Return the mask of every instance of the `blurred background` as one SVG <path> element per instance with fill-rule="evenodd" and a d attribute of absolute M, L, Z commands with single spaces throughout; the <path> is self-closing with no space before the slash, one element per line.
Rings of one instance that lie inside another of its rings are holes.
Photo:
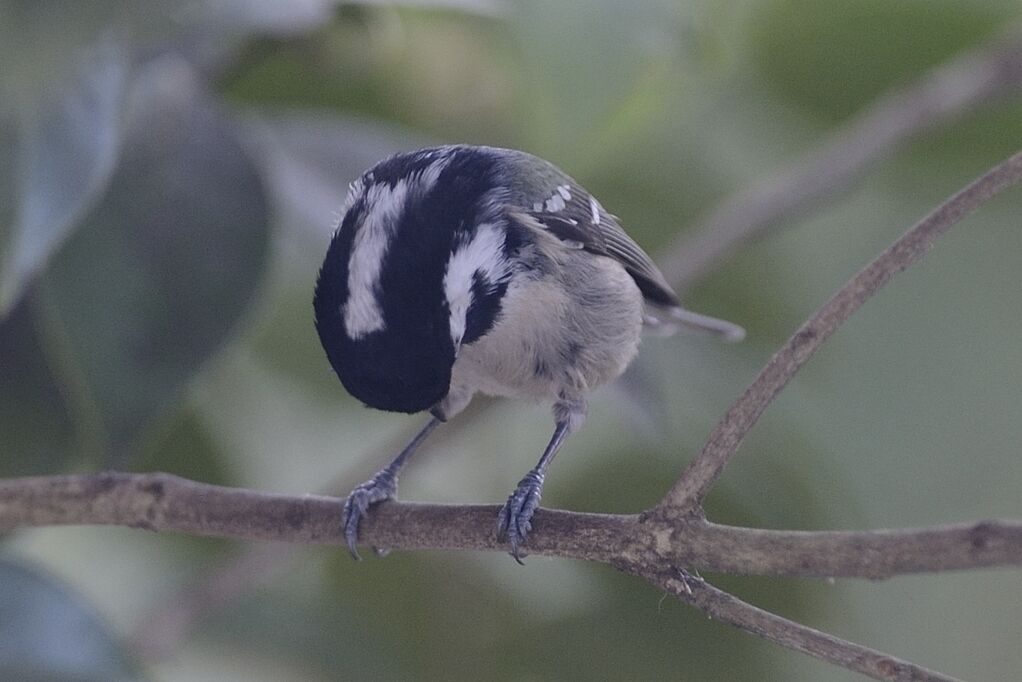
<path fill-rule="evenodd" d="M 558 164 L 587 186 L 650 252 L 683 264 L 685 252 L 667 252 L 733 193 L 773 180 L 884 96 L 1010 32 L 1021 11 L 1015 0 L 744 0 L 545 1 L 451 0 L 392 2 L 174 0 L 158 3 L 1 0 L 0 28 L 0 476 L 100 471 L 166 471 L 208 482 L 287 493 L 346 491 L 385 463 L 422 419 L 364 410 L 342 390 L 319 347 L 312 324 L 311 289 L 349 181 L 392 152 L 444 141 L 522 147 Z M 105 528 L 54 528 L 0 536 L 0 678 L 14 680 L 545 680 L 549 679 L 852 680 L 858 677 L 719 625 L 610 567 L 530 556 L 523 569 L 503 554 L 401 553 L 355 564 L 341 548 L 249 544 Z M 715 521 L 770 528 L 861 530 L 1022 515 L 1019 407 L 1022 403 L 1022 193 L 1015 191 L 983 207 L 841 329 L 768 411 L 707 501 Z M 691 308 L 744 324 L 749 338 L 737 347 L 691 336 L 647 340 L 633 371 L 595 396 L 586 428 L 571 439 L 550 474 L 543 504 L 575 510 L 633 513 L 656 503 L 718 419 L 792 330 L 859 268 L 943 198 L 1022 146 L 1022 93 L 1017 82 L 889 148 L 855 182 L 836 181 L 833 196 L 785 215 L 764 237 L 721 260 L 681 293 Z M 751 602 L 830 632 L 965 679 L 1015 679 L 1022 668 L 1022 574 L 1002 570 L 902 577 L 877 583 L 707 576 Z M 402 477 L 402 499 L 500 503 L 535 460 L 552 428 L 544 408 L 481 401 L 433 440 Z"/>

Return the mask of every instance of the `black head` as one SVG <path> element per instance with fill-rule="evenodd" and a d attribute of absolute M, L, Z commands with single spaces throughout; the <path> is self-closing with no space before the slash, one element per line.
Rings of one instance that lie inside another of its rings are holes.
<path fill-rule="evenodd" d="M 443 147 L 399 155 L 378 164 L 353 184 L 339 225 L 333 237 L 319 275 L 314 298 L 316 328 L 331 364 L 347 391 L 370 407 L 410 413 L 430 409 L 448 394 L 452 368 L 459 346 L 478 338 L 494 323 L 510 271 L 507 258 L 510 248 L 503 227 L 493 157 L 474 147 Z"/>

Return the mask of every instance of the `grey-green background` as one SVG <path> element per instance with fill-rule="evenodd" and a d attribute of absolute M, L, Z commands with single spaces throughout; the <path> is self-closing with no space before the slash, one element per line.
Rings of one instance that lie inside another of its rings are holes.
<path fill-rule="evenodd" d="M 0 15 L 0 475 L 158 469 L 212 482 L 297 494 L 364 480 L 420 419 L 367 411 L 346 395 L 323 358 L 311 321 L 311 289 L 348 182 L 372 162 L 397 150 L 454 141 L 521 147 L 549 159 L 580 179 L 654 255 L 731 193 L 777 174 L 883 93 L 1010 29 L 1021 11 L 1009 0 L 524 1 L 451 0 L 375 3 L 174 0 L 160 3 L 5 0 Z M 18 532 L 0 538 L 0 677 L 5 679 L 290 680 L 495 679 L 853 680 L 856 676 L 730 630 L 608 567 L 531 556 L 521 568 L 505 555 L 426 552 L 355 562 L 336 548 L 294 547 L 276 572 L 220 607 L 214 601 L 181 641 L 143 627 L 182 603 L 174 594 L 251 548 L 227 541 L 156 535 L 128 529 L 65 528 Z M 842 328 L 771 407 L 707 501 L 713 519 L 767 528 L 856 529 L 934 524 L 1022 514 L 1022 343 L 1022 194 L 1015 192 L 984 206 Z M 546 506 L 588 511 L 635 512 L 656 502 L 733 399 L 798 323 L 869 259 L 940 200 L 1022 145 L 1022 100 L 991 102 L 896 149 L 844 194 L 793 218 L 721 265 L 684 296 L 690 307 L 746 325 L 749 339 L 736 347 L 693 336 L 649 340 L 628 379 L 597 393 L 584 431 L 569 442 L 547 479 Z M 901 577 L 883 582 L 709 577 L 759 606 L 970 681 L 1016 679 L 1022 667 L 1022 575 L 1001 570 Z M 420 456 L 401 479 L 403 499 L 499 503 L 535 460 L 552 427 L 544 408 L 507 403 L 491 405 Z"/>

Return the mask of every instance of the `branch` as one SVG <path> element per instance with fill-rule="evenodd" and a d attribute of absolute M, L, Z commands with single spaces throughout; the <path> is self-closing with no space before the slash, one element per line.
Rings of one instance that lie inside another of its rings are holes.
<path fill-rule="evenodd" d="M 292 546 L 278 543 L 262 545 L 247 544 L 206 572 L 189 581 L 177 590 L 163 597 L 134 623 L 132 629 L 132 650 L 144 661 L 161 661 L 179 648 L 199 622 L 211 613 L 222 609 L 255 587 L 271 581 L 275 575 L 285 572 L 291 562 L 298 558 Z M 430 449 L 441 449 L 487 415 L 497 403 L 493 401 L 474 400 L 458 418 L 432 437 Z M 413 424 L 397 431 L 378 446 L 363 454 L 362 459 L 373 462 L 391 457 L 419 431 L 421 424 Z M 328 496 L 344 496 L 362 480 L 351 478 L 352 472 L 348 470 L 315 492 Z"/>
<path fill-rule="evenodd" d="M 956 58 L 929 72 L 913 84 L 882 97 L 789 169 L 737 194 L 719 206 L 689 233 L 677 238 L 659 261 L 663 272 L 679 291 L 689 288 L 721 261 L 783 219 L 805 211 L 815 204 L 847 188 L 874 163 L 889 155 L 910 138 L 972 111 L 991 100 L 1022 87 L 1022 36 L 1016 32 L 978 50 Z"/>
<path fill-rule="evenodd" d="M 752 575 L 879 578 L 899 574 L 1022 565 L 1022 521 L 1005 520 L 917 529 L 846 532 L 777 531 L 725 526 L 700 520 L 665 520 L 654 515 L 607 515 L 539 509 L 528 547 L 531 553 L 617 564 L 623 560 L 646 566 L 683 565 L 706 571 Z M 341 544 L 340 523 L 343 499 L 312 495 L 296 497 L 211 485 L 166 474 L 128 474 L 109 472 L 98 474 L 0 479 L 0 532 L 35 526 L 70 525 L 115 525 L 158 531 L 251 540 L 267 540 L 306 543 Z M 437 549 L 506 551 L 506 545 L 495 540 L 494 521 L 499 507 L 490 505 L 432 505 L 392 501 L 375 507 L 359 530 L 364 544 L 399 550 Z"/>
<path fill-rule="evenodd" d="M 719 526 L 697 518 L 667 522 L 655 515 L 625 516 L 575 513 L 540 509 L 536 514 L 529 548 L 536 553 L 608 563 L 647 580 L 718 619 L 785 646 L 882 680 L 950 680 L 917 666 L 764 612 L 671 568 L 681 563 L 705 570 L 768 575 L 854 575 L 874 578 L 906 572 L 1022 565 L 1022 521 L 992 521 L 974 525 L 912 530 L 849 533 L 770 531 Z M 64 525 L 111 525 L 241 539 L 341 544 L 342 499 L 317 496 L 294 497 L 209 485 L 165 474 L 106 474 L 18 478 L 0 481 L 0 532 L 31 526 Z M 376 507 L 360 529 L 365 543 L 395 549 L 444 549 L 507 550 L 494 536 L 493 524 L 497 506 L 450 506 L 391 502 Z"/>
<path fill-rule="evenodd" d="M 766 408 L 794 375 L 833 332 L 894 276 L 924 256 L 935 240 L 963 218 L 1003 190 L 1022 180 L 1022 151 L 995 167 L 947 200 L 915 225 L 847 283 L 807 320 L 772 358 L 714 429 L 703 448 L 668 492 L 659 507 L 664 514 L 694 513 L 736 452 L 747 434 Z"/>
<path fill-rule="evenodd" d="M 651 582 L 713 618 L 764 639 L 880 680 L 931 682 L 960 682 L 955 678 L 938 673 L 883 653 L 813 629 L 760 609 L 714 587 L 702 579 L 684 570 L 672 570 L 650 578 Z"/>

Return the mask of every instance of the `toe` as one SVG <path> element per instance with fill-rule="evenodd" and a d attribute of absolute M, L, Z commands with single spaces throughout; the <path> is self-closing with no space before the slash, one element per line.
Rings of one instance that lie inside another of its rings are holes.
<path fill-rule="evenodd" d="M 357 550 L 358 538 L 358 526 L 362 515 L 362 511 L 356 498 L 357 491 L 351 494 L 345 503 L 342 521 L 346 543 L 350 553 L 355 560 L 362 560 Z"/>
<path fill-rule="evenodd" d="M 392 476 L 380 473 L 376 477 L 357 487 L 350 493 L 345 502 L 343 511 L 342 522 L 345 540 L 351 555 L 357 560 L 361 559 L 357 549 L 359 524 L 372 505 L 392 498 L 396 493 L 396 482 Z"/>
<path fill-rule="evenodd" d="M 539 504 L 541 480 L 534 477 L 527 476 L 510 496 L 498 515 L 497 524 L 497 538 L 510 544 L 510 553 L 519 564 L 523 563 L 521 549 L 532 527 L 531 519 Z"/>

